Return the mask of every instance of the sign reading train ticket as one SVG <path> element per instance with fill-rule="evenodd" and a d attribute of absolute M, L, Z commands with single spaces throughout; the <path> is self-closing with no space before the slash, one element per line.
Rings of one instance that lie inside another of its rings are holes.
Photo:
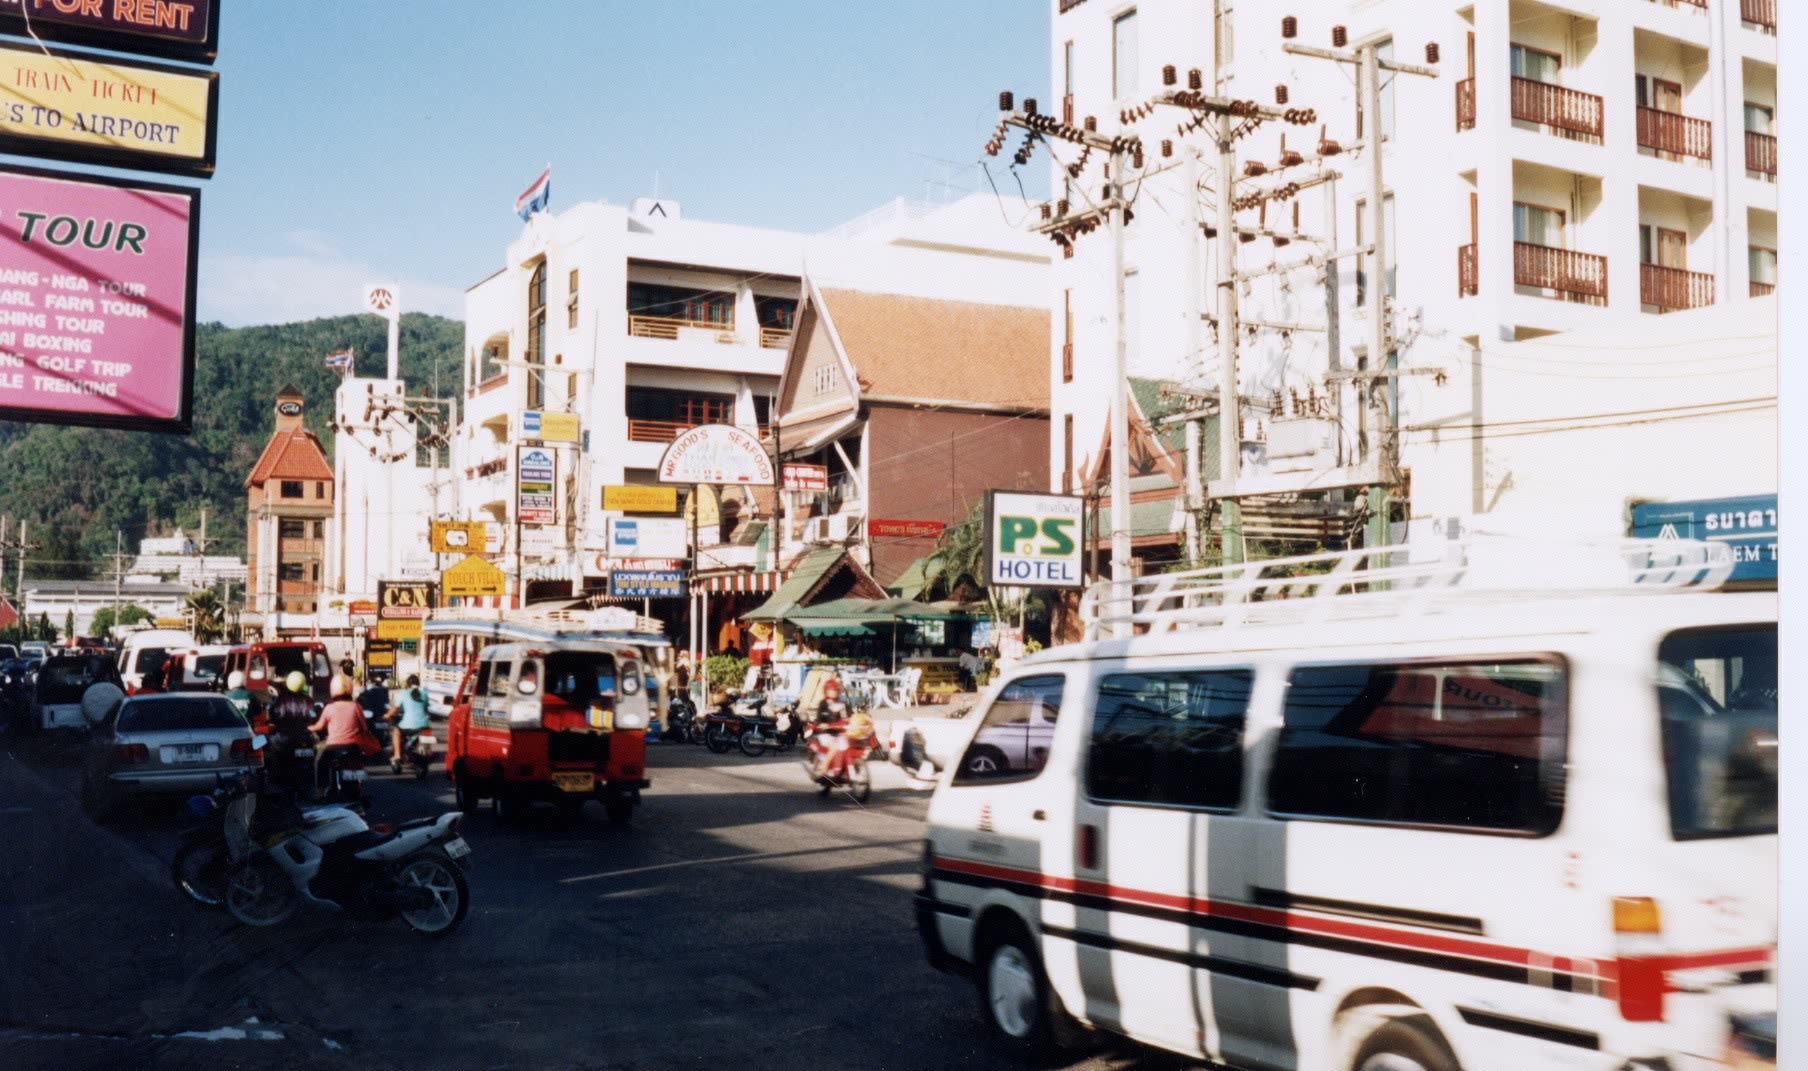
<path fill-rule="evenodd" d="M 0 168 L 0 419 L 187 433 L 191 420 L 199 192 L 192 189 L 89 177 L 78 179 L 35 170 Z"/>
<path fill-rule="evenodd" d="M 216 57 L 218 39 L 217 0 L 0 0 L 0 31 L 23 36 L 29 32 L 41 39 L 57 40 L 120 51 L 210 63 Z"/>
<path fill-rule="evenodd" d="M 0 46 L 0 151 L 129 169 L 154 170 L 207 178 L 214 170 L 218 75 L 214 73 L 118 59 L 100 60 L 80 54 L 9 44 Z"/>

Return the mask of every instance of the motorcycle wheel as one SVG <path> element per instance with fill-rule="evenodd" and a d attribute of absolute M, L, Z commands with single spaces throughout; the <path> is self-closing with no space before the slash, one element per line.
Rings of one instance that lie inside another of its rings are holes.
<path fill-rule="evenodd" d="M 740 734 L 738 742 L 740 750 L 749 757 L 761 757 L 769 750 L 769 746 L 760 735 L 751 730 L 747 730 Z"/>
<path fill-rule="evenodd" d="M 258 855 L 232 869 L 227 875 L 224 898 L 227 909 L 234 919 L 248 926 L 269 927 L 285 922 L 295 911 L 299 901 L 291 882 L 276 864 L 266 857 Z"/>
<path fill-rule="evenodd" d="M 865 803 L 870 796 L 871 790 L 871 774 L 866 760 L 862 758 L 851 764 L 848 773 L 848 787 L 850 792 L 858 802 Z"/>
<path fill-rule="evenodd" d="M 413 767 L 416 780 L 425 780 L 430 771 L 432 764 L 432 756 L 428 754 L 417 753 L 409 757 Z"/>
<path fill-rule="evenodd" d="M 177 887 L 194 902 L 206 907 L 217 908 L 224 906 L 227 873 L 231 865 L 225 844 L 217 840 L 202 840 L 196 839 L 184 844 L 178 851 L 171 865 L 171 875 Z"/>
<path fill-rule="evenodd" d="M 736 746 L 736 741 L 725 729 L 712 726 L 705 730 L 704 743 L 712 753 L 719 754 L 727 753 Z"/>
<path fill-rule="evenodd" d="M 432 907 L 401 911 L 401 918 L 414 932 L 431 937 L 443 937 L 457 929 L 468 913 L 469 903 L 468 885 L 458 867 L 440 851 L 424 850 L 406 857 L 398 866 L 395 879 L 399 885 L 423 888 L 432 894 L 435 902 Z"/>

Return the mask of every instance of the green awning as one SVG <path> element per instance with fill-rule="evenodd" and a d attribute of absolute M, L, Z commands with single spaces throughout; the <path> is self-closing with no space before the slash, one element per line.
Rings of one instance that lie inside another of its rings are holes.
<path fill-rule="evenodd" d="M 805 620 L 801 622 L 795 622 L 806 636 L 819 637 L 870 637 L 879 634 L 865 624 L 850 622 Z"/>
<path fill-rule="evenodd" d="M 846 553 L 841 547 L 820 547 L 811 551 L 799 562 L 790 575 L 768 601 L 742 616 L 747 621 L 777 621 L 787 619 L 800 603 Z"/>

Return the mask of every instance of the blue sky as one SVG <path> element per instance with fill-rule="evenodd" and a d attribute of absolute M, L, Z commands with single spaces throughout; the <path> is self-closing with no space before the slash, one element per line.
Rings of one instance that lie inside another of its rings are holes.
<path fill-rule="evenodd" d="M 460 316 L 463 289 L 494 271 L 520 226 L 512 200 L 551 162 L 554 211 L 600 197 L 619 204 L 654 191 L 681 202 L 687 217 L 810 231 L 828 228 L 896 196 L 939 199 L 946 179 L 960 192 L 985 185 L 973 164 L 995 121 L 997 90 L 1047 96 L 1048 0 L 920 0 L 909 5 L 786 0 L 765 3 L 548 0 L 509 4 L 468 0 L 389 0 L 356 4 L 224 0 L 220 42 L 221 118 L 216 175 L 203 185 L 200 317 L 237 326 L 356 311 L 364 282 L 397 281 L 406 309 Z M 1002 158 L 988 161 L 1001 186 L 1016 190 Z M 1025 177 L 1033 192 L 1047 183 L 1039 160 Z"/>

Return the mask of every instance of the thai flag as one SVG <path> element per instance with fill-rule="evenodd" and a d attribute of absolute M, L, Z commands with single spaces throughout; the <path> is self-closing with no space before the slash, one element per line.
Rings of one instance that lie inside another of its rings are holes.
<path fill-rule="evenodd" d="M 326 355 L 325 362 L 327 368 L 348 371 L 353 369 L 354 355 L 353 350 L 349 348 Z"/>
<path fill-rule="evenodd" d="M 519 195 L 515 203 L 515 211 L 525 223 L 533 213 L 547 209 L 550 198 L 550 165 L 547 167 L 526 191 Z"/>

